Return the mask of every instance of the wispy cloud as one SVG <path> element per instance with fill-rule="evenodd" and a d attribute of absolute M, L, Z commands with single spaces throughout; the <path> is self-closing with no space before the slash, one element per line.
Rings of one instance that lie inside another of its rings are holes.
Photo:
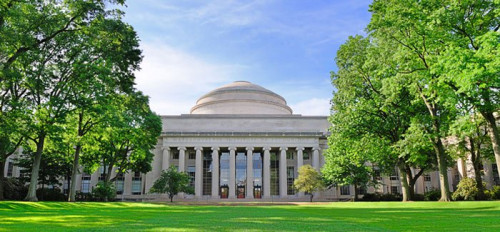
<path fill-rule="evenodd" d="M 232 80 L 242 70 L 246 67 L 234 64 L 230 65 L 213 63 L 187 53 L 164 44 L 153 43 L 151 44 L 142 44 L 143 53 L 145 58 L 142 64 L 142 69 L 136 73 L 137 77 L 137 88 L 143 91 L 151 97 L 150 101 L 152 109 L 156 112 L 162 114 L 172 114 L 189 113 L 190 108 L 194 106 L 195 102 L 200 96 L 213 89 Z"/>

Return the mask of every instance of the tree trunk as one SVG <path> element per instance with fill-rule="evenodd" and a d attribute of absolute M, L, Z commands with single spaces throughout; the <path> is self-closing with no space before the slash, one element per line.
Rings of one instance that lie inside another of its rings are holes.
<path fill-rule="evenodd" d="M 44 147 L 44 145 L 46 134 L 43 130 L 42 132 L 40 132 L 38 136 L 38 140 L 36 144 L 37 145 L 34 162 L 33 162 L 30 181 L 29 187 L 27 195 L 24 200 L 27 201 L 38 201 L 36 194 L 36 191 L 38 182 L 40 166 L 41 158 Z"/>
<path fill-rule="evenodd" d="M 73 202 L 77 201 L 76 200 L 75 195 L 76 197 L 76 182 L 77 176 L 79 172 L 79 159 L 81 148 L 81 144 L 77 144 L 75 151 L 74 160 L 72 169 L 70 190 L 69 193 L 69 197 L 68 201 Z"/>
<path fill-rule="evenodd" d="M 480 149 L 480 145 L 476 146 L 474 143 L 473 139 L 469 138 L 470 147 L 471 159 L 471 160 L 473 164 L 476 186 L 478 189 L 478 193 L 476 197 L 476 200 L 485 200 L 486 198 L 485 196 L 483 184 L 481 176 L 481 164 Z"/>
<path fill-rule="evenodd" d="M 310 202 L 314 201 L 313 200 L 313 194 L 310 194 Z"/>
<path fill-rule="evenodd" d="M 491 140 L 493 151 L 494 153 L 499 175 L 500 175 L 500 137 L 497 125 L 496 124 L 496 120 L 492 112 L 485 112 L 487 113 L 482 113 L 483 117 L 486 119 L 488 128 L 488 134 Z"/>
<path fill-rule="evenodd" d="M 174 195 L 170 194 L 169 193 L 170 202 L 173 202 L 173 199 Z"/>
<path fill-rule="evenodd" d="M 400 160 L 398 163 L 398 167 L 400 175 L 400 179 L 402 188 L 402 193 L 403 197 L 402 201 L 404 202 L 412 200 L 410 197 L 409 185 L 408 182 L 407 175 L 404 162 Z"/>
<path fill-rule="evenodd" d="M 439 172 L 440 184 L 441 197 L 439 201 L 451 201 L 450 194 L 448 180 L 447 167 L 446 156 L 445 152 L 444 147 L 440 138 L 439 137 L 434 141 L 433 146 L 434 148 L 436 153 Z"/>
<path fill-rule="evenodd" d="M 354 184 L 354 201 L 358 201 L 359 200 L 358 195 L 359 195 L 358 192 L 359 192 L 358 189 L 358 185 L 356 184 Z"/>
<path fill-rule="evenodd" d="M 419 177 L 423 174 L 424 170 L 425 169 L 422 169 L 413 176 L 413 175 L 409 166 L 406 166 L 406 171 L 408 179 L 409 190 L 410 194 L 410 199 L 415 200 L 415 184 Z"/>
<path fill-rule="evenodd" d="M 3 200 L 4 200 L 4 185 L 5 179 L 4 175 L 5 167 L 6 162 L 4 161 L 0 161 L 0 201 Z"/>

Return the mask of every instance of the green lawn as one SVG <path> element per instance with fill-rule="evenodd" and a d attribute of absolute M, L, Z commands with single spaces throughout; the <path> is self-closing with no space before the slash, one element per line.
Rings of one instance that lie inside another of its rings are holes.
<path fill-rule="evenodd" d="M 0 231 L 164 231 L 454 231 L 500 231 L 500 201 L 492 202 L 413 202 L 409 203 L 391 202 L 378 202 L 336 203 L 316 205 L 227 205 L 223 206 L 205 205 L 204 206 L 150 203 L 71 203 L 49 202 L 32 203 L 24 202 L 0 202 Z"/>

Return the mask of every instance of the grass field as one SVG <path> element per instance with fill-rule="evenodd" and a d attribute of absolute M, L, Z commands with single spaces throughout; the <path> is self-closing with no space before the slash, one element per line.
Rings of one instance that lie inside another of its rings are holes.
<path fill-rule="evenodd" d="M 453 231 L 500 231 L 500 201 L 492 202 L 412 202 L 408 203 L 394 202 L 370 202 L 288 205 L 196 205 L 145 203 L 72 203 L 50 202 L 31 203 L 25 202 L 0 202 L 0 231 Z"/>

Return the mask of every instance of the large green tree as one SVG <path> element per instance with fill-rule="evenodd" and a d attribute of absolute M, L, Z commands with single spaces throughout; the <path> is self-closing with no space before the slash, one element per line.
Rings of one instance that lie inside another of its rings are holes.
<path fill-rule="evenodd" d="M 391 78 L 392 82 L 405 83 L 412 97 L 427 108 L 428 114 L 412 116 L 410 132 L 424 132 L 424 137 L 431 143 L 435 153 L 440 179 L 441 201 L 450 201 L 450 195 L 447 170 L 449 155 L 446 151 L 442 140 L 448 136 L 448 129 L 456 114 L 455 106 L 457 102 L 456 95 L 452 88 L 442 84 L 443 73 L 435 72 L 434 68 L 438 63 L 439 54 L 445 51 L 445 47 L 441 41 L 448 31 L 441 27 L 433 27 L 436 20 L 433 16 L 437 9 L 442 9 L 443 4 L 447 5 L 442 1 L 421 1 L 417 2 L 409 0 L 398 1 L 394 0 L 376 0 L 370 7 L 372 18 L 368 28 L 369 34 L 379 41 L 383 41 L 393 44 L 393 58 L 397 65 L 395 78 Z"/>
<path fill-rule="evenodd" d="M 332 81 L 336 90 L 332 101 L 333 107 L 333 113 L 330 119 L 332 123 L 332 136 L 337 140 L 347 140 L 351 142 L 344 144 L 333 140 L 329 146 L 332 151 L 343 149 L 357 150 L 357 152 L 339 151 L 346 155 L 363 156 L 361 160 L 353 159 L 354 163 L 363 161 L 371 163 L 384 173 L 389 174 L 393 172 L 394 168 L 398 167 L 403 188 L 403 201 L 412 200 L 414 185 L 420 175 L 431 166 L 432 152 L 426 151 L 425 146 L 417 147 L 413 145 L 413 149 L 402 149 L 401 145 L 410 126 L 411 118 L 419 114 L 426 113 L 425 108 L 412 103 L 413 99 L 409 93 L 408 87 L 403 83 L 391 81 L 396 75 L 396 66 L 392 58 L 391 43 L 379 43 L 373 38 L 364 38 L 360 36 L 350 37 L 346 43 L 341 46 L 337 54 L 336 60 L 339 71 L 332 74 Z M 415 174 L 412 168 L 419 169 Z"/>
<path fill-rule="evenodd" d="M 91 132 L 91 141 L 83 145 L 83 151 L 86 155 L 82 158 L 83 164 L 89 172 L 95 171 L 98 167 L 103 166 L 104 170 L 103 182 L 110 182 L 114 173 L 124 173 L 130 170 L 145 173 L 151 170 L 151 164 L 154 155 L 151 151 L 157 143 L 159 134 L 160 136 L 162 126 L 160 117 L 150 110 L 148 103 L 148 97 L 139 92 L 134 92 L 130 94 L 125 94 L 115 95 L 111 105 L 110 104 L 97 128 Z"/>

